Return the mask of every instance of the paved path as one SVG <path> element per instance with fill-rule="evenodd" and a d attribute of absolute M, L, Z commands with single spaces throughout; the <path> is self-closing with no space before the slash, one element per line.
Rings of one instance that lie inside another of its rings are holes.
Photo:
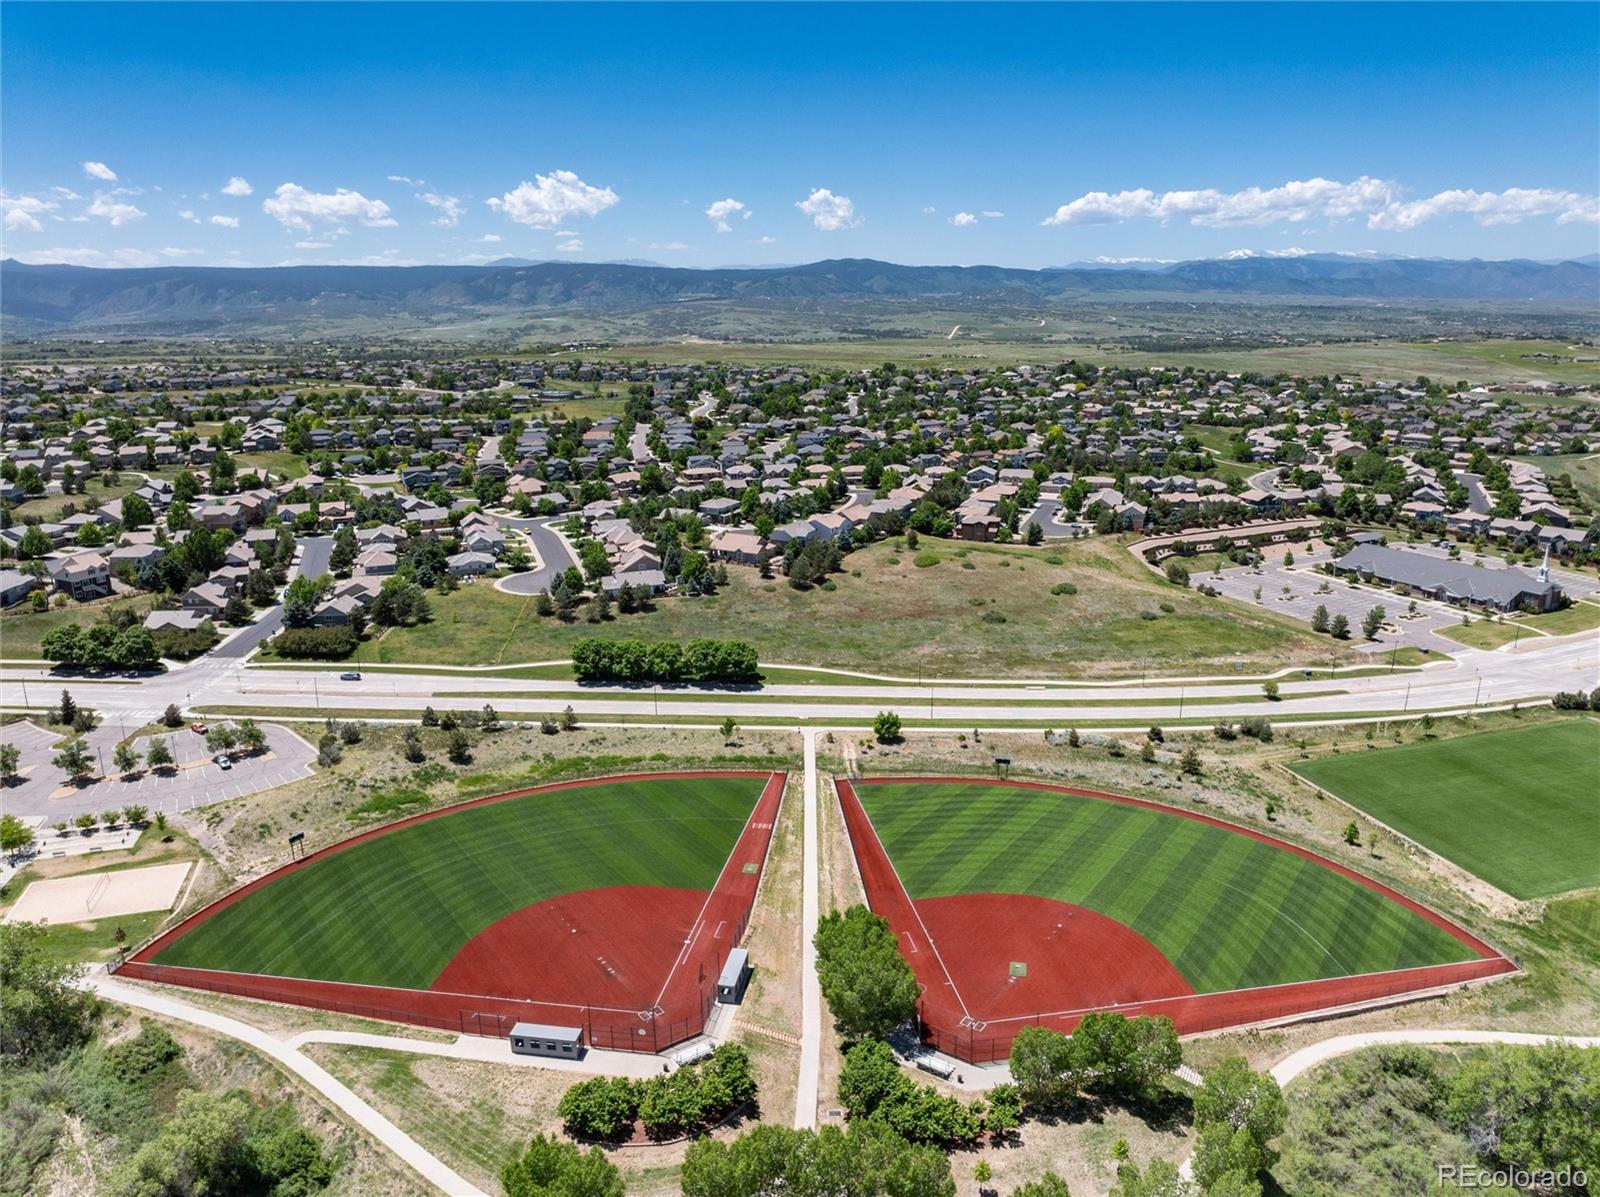
<path fill-rule="evenodd" d="M 83 983 L 105 999 L 185 1022 L 246 1043 L 307 1083 L 347 1117 L 389 1149 L 433 1187 L 453 1197 L 488 1197 L 424 1148 L 331 1074 L 297 1049 L 258 1028 L 216 1012 L 195 1007 L 175 999 L 118 982 L 98 968 L 86 976 Z"/>
<path fill-rule="evenodd" d="M 819 800 L 816 764 L 816 729 L 802 729 L 804 750 L 804 827 L 803 840 L 801 1057 L 797 1088 L 794 1126 L 798 1129 L 812 1129 L 816 1126 L 822 1035 L 822 997 L 816 969 L 814 938 L 819 922 Z"/>
<path fill-rule="evenodd" d="M 1582 1047 L 1600 1047 L 1600 1037 L 1567 1036 L 1530 1033 L 1456 1029 L 1421 1029 L 1417 1030 L 1382 1031 L 1341 1035 L 1312 1044 L 1296 1051 L 1271 1068 L 1271 1075 L 1282 1087 L 1307 1071 L 1335 1057 L 1369 1047 L 1386 1044 L 1451 1045 L 1460 1044 L 1504 1044 L 1536 1046 L 1554 1042 L 1566 1042 Z"/>

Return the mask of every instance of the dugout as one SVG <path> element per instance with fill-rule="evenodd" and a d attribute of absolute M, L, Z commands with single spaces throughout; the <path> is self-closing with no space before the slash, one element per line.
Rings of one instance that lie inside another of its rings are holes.
<path fill-rule="evenodd" d="M 518 1022 L 513 1026 L 509 1037 L 512 1050 L 516 1054 L 573 1059 L 582 1058 L 584 1051 L 582 1028 Z"/>
<path fill-rule="evenodd" d="M 730 952 L 717 982 L 717 1002 L 724 1004 L 740 1004 L 750 975 L 747 949 L 735 948 Z"/>

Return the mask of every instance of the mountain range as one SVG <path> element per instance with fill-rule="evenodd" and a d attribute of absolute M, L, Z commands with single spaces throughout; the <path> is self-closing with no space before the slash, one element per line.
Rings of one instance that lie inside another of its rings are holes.
<path fill-rule="evenodd" d="M 770 303 L 883 300 L 969 305 L 1054 305 L 1116 299 L 1282 298 L 1357 301 L 1546 302 L 1600 306 L 1600 264 L 1593 260 L 1555 262 L 1424 259 L 1307 253 L 1299 256 L 1253 256 L 1172 263 L 1091 264 L 1036 270 L 986 266 L 908 266 L 866 259 L 845 259 L 782 267 L 698 269 L 627 263 L 508 262 L 504 264 L 415 266 L 169 267 L 113 269 L 0 262 L 0 312 L 11 335 L 80 331 L 231 331 L 352 316 L 413 323 L 569 309 L 644 309 L 704 300 Z"/>

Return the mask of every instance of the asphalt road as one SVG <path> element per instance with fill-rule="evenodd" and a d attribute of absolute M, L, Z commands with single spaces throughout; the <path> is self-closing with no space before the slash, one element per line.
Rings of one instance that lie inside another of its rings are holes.
<path fill-rule="evenodd" d="M 252 625 L 209 654 L 214 659 L 239 659 L 248 655 L 263 641 L 276 633 L 282 626 L 283 607 L 281 602 L 264 612 Z M 334 542 L 332 537 L 308 537 L 301 539 L 301 555 L 296 575 L 315 580 L 327 572 Z"/>

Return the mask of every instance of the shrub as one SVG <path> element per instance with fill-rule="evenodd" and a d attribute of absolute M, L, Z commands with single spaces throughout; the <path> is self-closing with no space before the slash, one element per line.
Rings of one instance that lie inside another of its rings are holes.
<path fill-rule="evenodd" d="M 1050 593 L 1053 595 L 1073 595 L 1077 593 L 1077 588 L 1074 583 L 1068 582 L 1062 582 L 1052 586 Z"/>
<path fill-rule="evenodd" d="M 286 628 L 271 639 L 270 646 L 277 655 L 293 659 L 313 659 L 330 660 L 343 659 L 353 653 L 358 642 L 354 632 L 346 626 Z"/>
<path fill-rule="evenodd" d="M 897 713 L 890 711 L 880 711 L 875 717 L 873 723 L 873 729 L 876 739 L 881 743 L 890 743 L 900 741 L 902 733 L 902 719 Z"/>

